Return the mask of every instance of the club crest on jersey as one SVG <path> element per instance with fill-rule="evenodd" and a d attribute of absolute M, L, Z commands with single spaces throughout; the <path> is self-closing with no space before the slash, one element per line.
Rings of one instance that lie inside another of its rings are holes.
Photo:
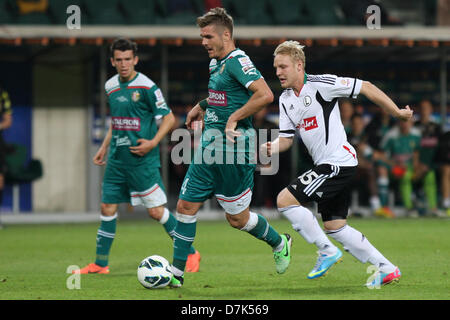
<path fill-rule="evenodd" d="M 303 122 L 298 124 L 296 127 L 298 129 L 303 129 L 306 131 L 308 131 L 317 128 L 318 126 L 317 120 L 315 116 L 313 117 L 303 119 Z"/>
<path fill-rule="evenodd" d="M 311 105 L 312 101 L 311 97 L 308 95 L 306 95 L 303 100 L 305 107 L 309 107 L 307 106 Z"/>
<path fill-rule="evenodd" d="M 138 91 L 134 91 L 132 94 L 132 100 L 135 102 L 139 101 L 141 95 L 140 94 Z"/>

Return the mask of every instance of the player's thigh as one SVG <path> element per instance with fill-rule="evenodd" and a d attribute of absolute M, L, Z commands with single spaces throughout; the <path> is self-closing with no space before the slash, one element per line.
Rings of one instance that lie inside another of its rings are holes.
<path fill-rule="evenodd" d="M 349 171 L 337 176 L 335 180 L 331 179 L 325 184 L 323 186 L 320 190 L 323 194 L 327 196 L 318 201 L 318 211 L 321 215 L 324 223 L 325 229 L 334 230 L 341 228 L 345 224 L 345 220 L 347 217 L 351 200 L 351 186 L 353 175 L 352 169 Z"/>
<path fill-rule="evenodd" d="M 102 203 L 107 204 L 116 204 L 128 202 L 130 201 L 128 185 L 127 186 L 126 170 L 118 166 L 108 163 L 106 167 L 102 185 Z"/>
<path fill-rule="evenodd" d="M 331 199 L 335 199 L 336 195 L 342 195 L 344 190 L 346 190 L 352 182 L 356 171 L 356 167 L 340 167 L 326 164 L 315 167 L 305 172 L 289 184 L 287 188 L 298 201 L 299 203 L 304 204 L 315 200 L 318 203 L 325 203 Z"/>
<path fill-rule="evenodd" d="M 296 206 L 301 205 L 301 204 L 289 190 L 288 188 L 285 188 L 278 194 L 277 199 L 277 208 L 285 208 L 291 206 Z"/>
<path fill-rule="evenodd" d="M 162 206 L 167 203 L 167 198 L 164 185 L 161 176 L 160 171 L 158 167 L 149 167 L 146 165 L 142 165 L 127 169 L 127 181 L 130 192 L 129 197 L 130 197 L 132 206 L 142 205 L 148 209 Z"/>
<path fill-rule="evenodd" d="M 252 195 L 255 165 L 249 164 L 241 164 L 237 165 L 225 164 L 223 165 L 216 165 L 214 173 L 216 177 L 215 182 L 214 193 L 219 204 L 225 211 L 228 214 L 234 215 L 242 212 L 250 206 Z"/>
<path fill-rule="evenodd" d="M 213 165 L 201 164 L 195 163 L 191 163 L 186 174 L 181 187 L 179 195 L 179 199 L 184 201 L 188 203 L 202 203 L 211 197 L 213 193 L 214 189 L 214 183 L 215 177 L 213 173 Z"/>

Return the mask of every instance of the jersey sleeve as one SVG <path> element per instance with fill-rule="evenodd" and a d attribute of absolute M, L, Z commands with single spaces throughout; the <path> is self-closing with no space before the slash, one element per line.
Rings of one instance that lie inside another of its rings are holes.
<path fill-rule="evenodd" d="M 262 77 L 260 71 L 256 69 L 256 68 L 248 56 L 238 56 L 234 57 L 227 62 L 227 68 L 229 73 L 242 85 L 247 88 L 255 81 Z"/>
<path fill-rule="evenodd" d="M 287 114 L 286 107 L 280 96 L 279 103 L 279 137 L 283 137 L 287 138 L 292 137 L 295 135 L 295 127 L 293 123 L 290 119 Z"/>
<path fill-rule="evenodd" d="M 307 81 L 313 82 L 318 88 L 323 97 L 328 101 L 330 101 L 335 98 L 357 98 L 360 92 L 362 85 L 362 80 L 355 78 L 344 77 L 340 77 L 335 75 L 331 75 L 325 74 L 326 75 L 315 76 L 311 76 Z"/>
<path fill-rule="evenodd" d="M 165 116 L 171 112 L 171 111 L 165 100 L 165 99 L 161 90 L 158 86 L 154 85 L 149 89 L 145 90 L 146 94 L 146 98 L 149 106 L 150 106 L 151 110 L 156 118 L 160 118 Z"/>

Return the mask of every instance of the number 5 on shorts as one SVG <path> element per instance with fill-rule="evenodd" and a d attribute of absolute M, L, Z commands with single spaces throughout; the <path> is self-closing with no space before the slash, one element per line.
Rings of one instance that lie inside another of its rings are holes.
<path fill-rule="evenodd" d="M 299 178 L 300 182 L 304 185 L 309 185 L 312 181 L 318 177 L 318 174 L 315 172 L 311 170 L 308 171 L 302 174 Z"/>

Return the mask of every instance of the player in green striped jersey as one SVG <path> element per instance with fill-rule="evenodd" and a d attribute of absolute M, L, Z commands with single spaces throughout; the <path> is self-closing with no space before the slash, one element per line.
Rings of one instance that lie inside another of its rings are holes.
<path fill-rule="evenodd" d="M 186 124 L 189 128 L 194 120 L 204 120 L 205 126 L 200 145 L 184 179 L 177 205 L 177 226 L 175 230 L 172 270 L 173 275 L 171 287 L 181 287 L 184 280 L 183 276 L 188 250 L 195 238 L 197 213 L 204 202 L 214 195 L 226 213 L 226 218 L 232 227 L 245 231 L 253 236 L 266 242 L 272 248 L 278 274 L 284 273 L 289 266 L 291 239 L 289 235 L 281 235 L 271 227 L 267 220 L 260 214 L 250 211 L 249 207 L 251 199 L 255 166 L 250 160 L 252 155 L 248 142 L 254 138 L 251 116 L 273 101 L 273 94 L 261 75 L 245 52 L 236 48 L 232 37 L 233 21 L 223 8 L 215 8 L 196 20 L 200 28 L 202 43 L 211 59 L 210 68 L 210 77 L 208 87 L 209 97 L 197 105 L 188 113 Z M 217 157 L 213 155 L 222 152 L 225 157 Z M 227 140 L 231 141 L 232 148 L 227 148 Z M 206 155 L 214 157 L 212 162 Z M 239 139 L 244 140 L 240 146 Z M 235 138 L 237 147 L 233 145 Z M 227 158 L 227 153 L 232 155 Z"/>

